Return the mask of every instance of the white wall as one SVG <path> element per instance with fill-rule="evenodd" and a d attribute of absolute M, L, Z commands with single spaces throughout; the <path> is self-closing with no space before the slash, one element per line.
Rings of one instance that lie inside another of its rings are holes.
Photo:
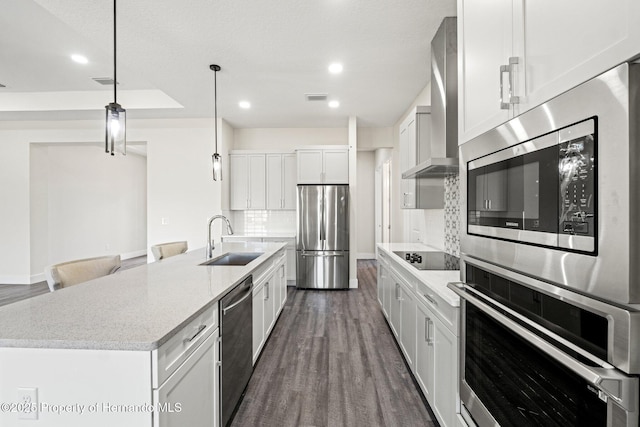
<path fill-rule="evenodd" d="M 204 247 L 206 242 L 206 218 L 221 211 L 221 184 L 213 182 L 211 176 L 211 156 L 214 148 L 213 123 L 206 119 L 177 119 L 173 120 L 128 120 L 128 141 L 147 142 L 147 249 L 151 244 L 175 240 L 187 240 L 191 249 Z M 96 121 L 0 122 L 0 200 L 10 209 L 0 209 L 0 283 L 31 283 L 31 276 L 42 272 L 32 269 L 31 248 L 39 243 L 37 228 L 31 229 L 30 170 L 29 148 L 31 143 L 87 143 L 102 144 L 104 125 L 101 119 Z M 223 138 L 218 146 L 231 143 Z M 161 225 L 161 218 L 166 218 L 167 224 Z M 37 258 L 41 256 L 38 250 L 33 250 Z M 34 268 L 41 260 L 34 259 Z M 99 145 L 96 150 L 103 152 Z"/>
<path fill-rule="evenodd" d="M 357 151 L 357 176 L 358 188 L 356 200 L 358 207 L 357 230 L 357 256 L 361 259 L 370 259 L 375 258 L 375 203 L 374 199 L 375 181 L 375 151 Z"/>
<path fill-rule="evenodd" d="M 120 254 L 125 258 L 146 254 L 146 158 L 130 152 L 127 156 L 107 156 L 100 146 L 87 144 L 77 145 L 57 144 L 53 145 L 33 144 L 31 148 L 31 266 L 32 274 L 43 271 L 45 265 L 81 258 L 113 254 Z M 36 275 L 32 280 L 44 280 Z"/>

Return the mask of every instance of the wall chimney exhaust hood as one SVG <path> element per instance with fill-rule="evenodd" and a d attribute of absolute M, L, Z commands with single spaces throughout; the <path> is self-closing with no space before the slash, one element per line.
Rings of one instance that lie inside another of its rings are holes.
<path fill-rule="evenodd" d="M 430 143 L 425 147 L 418 147 L 418 164 L 402 174 L 402 179 L 443 177 L 449 174 L 458 173 L 458 125 L 457 118 L 458 114 L 457 79 L 457 19 L 453 17 L 445 17 L 431 43 L 431 119 L 432 123 Z"/>

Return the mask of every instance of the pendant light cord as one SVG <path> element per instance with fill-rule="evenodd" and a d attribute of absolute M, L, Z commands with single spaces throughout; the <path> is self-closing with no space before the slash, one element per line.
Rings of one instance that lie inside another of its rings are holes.
<path fill-rule="evenodd" d="M 116 57 L 117 53 L 116 28 L 116 0 L 114 0 L 113 5 L 113 13 L 114 17 L 113 22 L 114 29 L 113 34 L 114 59 L 114 72 L 113 70 L 114 78 L 114 103 L 117 103 L 117 92 L 116 88 L 117 86 Z"/>
<path fill-rule="evenodd" d="M 217 122 L 217 72 L 218 71 L 214 70 L 214 118 L 215 140 L 215 153 L 217 154 L 218 150 L 218 146 L 217 141 L 218 143 Z"/>

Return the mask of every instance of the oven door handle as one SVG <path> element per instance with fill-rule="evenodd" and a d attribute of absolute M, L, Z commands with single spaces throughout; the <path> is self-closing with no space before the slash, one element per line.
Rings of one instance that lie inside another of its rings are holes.
<path fill-rule="evenodd" d="M 629 411 L 636 411 L 638 396 L 638 378 L 628 377 L 612 367 L 591 367 L 577 360 L 503 314 L 479 298 L 485 298 L 463 283 L 454 281 L 446 286 L 467 302 L 471 303 L 483 312 L 497 321 L 529 343 L 597 388 L 606 396 L 610 397 L 620 406 Z M 491 303 L 539 331 L 544 333 L 544 329 L 526 317 L 522 316 L 498 302 L 491 299 Z"/>

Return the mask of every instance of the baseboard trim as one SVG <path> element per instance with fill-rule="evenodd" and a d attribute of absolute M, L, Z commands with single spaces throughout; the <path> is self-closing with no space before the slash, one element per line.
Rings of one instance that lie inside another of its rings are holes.
<path fill-rule="evenodd" d="M 142 249 L 144 250 L 140 250 L 121 254 L 121 259 L 124 260 L 133 258 L 147 255 L 147 249 Z"/>
<path fill-rule="evenodd" d="M 350 279 L 349 282 L 349 288 L 358 288 L 358 280 L 357 278 L 355 279 Z"/>
<path fill-rule="evenodd" d="M 357 259 L 368 259 L 366 260 L 372 259 L 376 259 L 376 254 L 374 253 L 358 253 L 357 255 Z"/>
<path fill-rule="evenodd" d="M 26 275 L 15 276 L 11 275 L 2 275 L 0 278 L 0 284 L 19 285 L 29 285 L 34 284 L 31 281 L 31 277 Z"/>

